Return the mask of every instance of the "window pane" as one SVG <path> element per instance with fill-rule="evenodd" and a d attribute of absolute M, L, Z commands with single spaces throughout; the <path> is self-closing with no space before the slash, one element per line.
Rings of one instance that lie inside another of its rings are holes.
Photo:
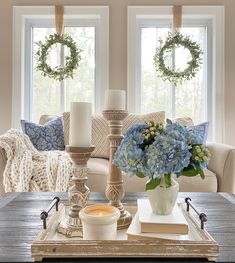
<path fill-rule="evenodd" d="M 141 113 L 153 112 L 154 111 L 164 110 L 169 113 L 169 88 L 170 86 L 168 82 L 164 82 L 157 76 L 155 68 L 153 64 L 153 58 L 155 53 L 159 38 L 165 38 L 169 30 L 170 29 L 164 28 L 142 28 L 141 33 Z"/>
<path fill-rule="evenodd" d="M 91 102 L 93 106 L 94 111 L 95 97 L 95 27 L 66 27 L 65 32 L 72 36 L 72 38 L 76 41 L 79 48 L 83 50 L 81 54 L 82 59 L 81 59 L 79 67 L 75 74 L 73 79 L 67 79 L 65 83 L 66 85 L 66 110 L 69 111 L 70 107 L 70 102 L 74 101 L 78 101 Z"/>
<path fill-rule="evenodd" d="M 205 120 L 205 101 L 206 91 L 205 80 L 203 77 L 203 73 L 204 61 L 199 71 L 196 76 L 189 81 L 185 81 L 182 85 L 177 86 L 175 89 L 175 101 L 176 117 L 188 116 L 192 118 L 195 123 L 201 122 Z M 201 48 L 204 52 L 206 51 L 205 46 L 205 39 L 206 27 L 192 27 L 190 28 L 182 28 L 180 32 L 190 35 L 191 39 L 195 41 L 200 44 Z M 181 61 L 186 61 L 190 60 L 190 56 L 188 59 L 185 55 L 187 53 L 182 50 L 178 54 L 178 58 L 177 62 L 179 66 Z"/>
<path fill-rule="evenodd" d="M 54 80 L 47 77 L 42 76 L 41 72 L 35 69 L 36 65 L 35 53 L 36 53 L 39 47 L 35 44 L 39 41 L 44 41 L 46 36 L 54 33 L 54 29 L 50 28 L 33 28 L 33 72 L 32 77 L 33 75 L 32 83 L 33 87 L 31 93 L 32 91 L 32 109 L 31 116 L 31 120 L 38 123 L 39 119 L 42 114 L 50 114 L 55 115 L 60 113 L 60 86 L 59 82 Z M 57 61 L 59 51 L 59 47 L 53 49 L 48 58 L 48 62 L 51 65 Z"/>

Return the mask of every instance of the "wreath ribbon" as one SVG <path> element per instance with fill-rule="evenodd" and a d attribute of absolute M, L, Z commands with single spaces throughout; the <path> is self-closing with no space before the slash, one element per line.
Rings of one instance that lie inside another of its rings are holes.
<path fill-rule="evenodd" d="M 59 33 L 63 33 L 64 29 L 64 7 L 60 5 L 56 5 L 58 6 L 55 6 L 55 23 L 56 31 L 59 35 Z"/>
<path fill-rule="evenodd" d="M 179 32 L 182 24 L 182 6 L 178 5 L 174 6 L 173 7 L 173 22 L 172 33 L 175 34 L 178 30 Z"/>

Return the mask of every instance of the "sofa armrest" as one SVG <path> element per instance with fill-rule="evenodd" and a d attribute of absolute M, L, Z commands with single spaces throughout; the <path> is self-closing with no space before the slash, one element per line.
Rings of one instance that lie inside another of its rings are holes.
<path fill-rule="evenodd" d="M 5 192 L 3 182 L 3 173 L 5 169 L 7 158 L 6 160 L 6 155 L 4 150 L 0 147 L 0 197 L 2 194 L 3 196 Z"/>
<path fill-rule="evenodd" d="M 215 173 L 217 177 L 218 183 L 218 192 L 226 192 L 235 193 L 235 147 L 229 145 L 211 142 L 210 141 L 207 145 L 209 150 L 210 150 L 211 155 L 211 159 L 208 166 L 208 169 Z"/>

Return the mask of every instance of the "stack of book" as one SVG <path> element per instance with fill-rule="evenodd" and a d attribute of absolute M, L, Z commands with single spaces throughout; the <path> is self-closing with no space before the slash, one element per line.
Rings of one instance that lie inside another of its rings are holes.
<path fill-rule="evenodd" d="M 137 199 L 138 209 L 135 215 L 130 226 L 127 231 L 128 240 L 148 240 L 161 238 L 172 239 L 184 240 L 188 239 L 188 233 L 189 229 L 187 220 L 186 220 L 180 207 L 176 204 L 171 215 L 161 215 L 153 214 L 151 208 L 150 204 L 148 199 Z"/>

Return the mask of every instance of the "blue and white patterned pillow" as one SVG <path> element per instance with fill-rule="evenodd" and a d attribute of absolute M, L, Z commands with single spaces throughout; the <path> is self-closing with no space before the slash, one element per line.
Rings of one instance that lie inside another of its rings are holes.
<path fill-rule="evenodd" d="M 61 118 L 57 118 L 55 119 L 50 121 L 43 125 L 40 125 L 23 120 L 21 122 L 22 129 L 24 133 L 28 135 L 32 143 L 37 150 L 42 151 L 59 150 L 63 150 L 65 149 L 64 140 L 64 135 L 62 119 Z"/>
<path fill-rule="evenodd" d="M 189 126 L 188 129 L 191 130 L 195 131 L 198 135 L 202 138 L 203 144 L 206 144 L 208 132 L 209 122 L 204 122 L 193 126 Z"/>

